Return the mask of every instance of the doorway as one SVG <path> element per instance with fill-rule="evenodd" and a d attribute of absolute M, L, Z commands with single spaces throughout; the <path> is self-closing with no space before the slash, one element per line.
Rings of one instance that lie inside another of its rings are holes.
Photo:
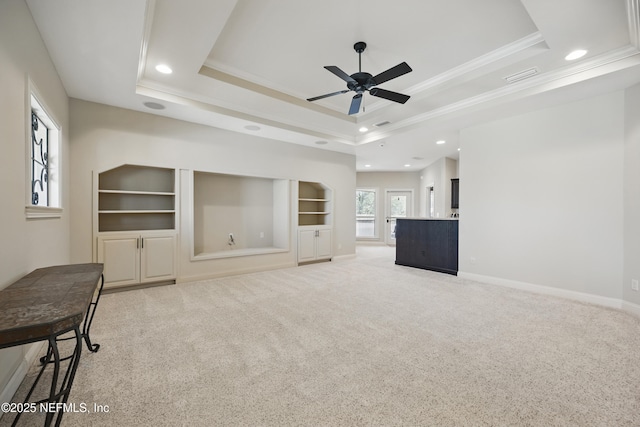
<path fill-rule="evenodd" d="M 413 216 L 413 210 L 412 204 L 413 196 L 413 190 L 387 190 L 385 200 L 386 223 L 385 226 L 385 243 L 389 245 L 395 245 L 396 241 L 395 234 L 397 218 L 403 218 Z"/>

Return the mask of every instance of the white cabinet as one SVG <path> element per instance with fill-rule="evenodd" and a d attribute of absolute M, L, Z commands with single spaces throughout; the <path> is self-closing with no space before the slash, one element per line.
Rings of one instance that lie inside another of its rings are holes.
<path fill-rule="evenodd" d="M 94 232 L 96 244 L 94 251 L 94 260 L 104 264 L 105 287 L 114 287 L 176 280 L 177 251 L 176 214 L 175 208 L 176 196 L 176 175 L 174 169 L 133 165 L 124 165 L 94 174 Z"/>
<path fill-rule="evenodd" d="M 330 227 L 301 227 L 298 232 L 298 262 L 301 263 L 319 260 L 331 259 L 332 253 L 332 232 Z"/>
<path fill-rule="evenodd" d="M 97 261 L 104 264 L 104 271 L 105 287 L 111 287 L 126 286 L 159 281 L 172 280 L 176 278 L 176 236 L 174 232 L 146 232 L 144 233 L 112 233 L 100 235 L 97 240 Z"/>
<path fill-rule="evenodd" d="M 331 259 L 332 255 L 332 220 L 333 206 L 332 201 L 333 191 L 322 183 L 316 182 L 298 181 L 298 263 Z"/>

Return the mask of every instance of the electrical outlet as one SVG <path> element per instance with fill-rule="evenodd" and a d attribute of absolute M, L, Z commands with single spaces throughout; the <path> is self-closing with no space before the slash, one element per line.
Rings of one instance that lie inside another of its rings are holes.
<path fill-rule="evenodd" d="M 638 279 L 632 279 L 631 282 L 631 286 L 632 290 L 637 291 L 639 291 L 639 283 Z"/>

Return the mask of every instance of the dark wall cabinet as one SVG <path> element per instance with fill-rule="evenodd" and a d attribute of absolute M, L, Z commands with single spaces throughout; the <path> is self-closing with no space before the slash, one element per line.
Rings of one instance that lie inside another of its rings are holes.
<path fill-rule="evenodd" d="M 457 178 L 453 178 L 455 179 L 451 179 L 451 208 L 454 209 L 458 209 L 459 207 L 459 179 Z"/>
<path fill-rule="evenodd" d="M 450 219 L 404 219 L 398 218 L 396 229 L 396 264 L 441 272 L 456 275 L 458 270 L 458 220 Z"/>

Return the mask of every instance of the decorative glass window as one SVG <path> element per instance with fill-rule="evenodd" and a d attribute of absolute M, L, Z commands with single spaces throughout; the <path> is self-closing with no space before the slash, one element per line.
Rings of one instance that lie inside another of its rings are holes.
<path fill-rule="evenodd" d="M 29 102 L 28 119 L 29 127 L 28 132 L 27 155 L 28 174 L 27 179 L 27 199 L 26 214 L 27 218 L 56 218 L 61 216 L 62 210 L 60 206 L 59 151 L 60 128 L 37 97 L 32 84 L 29 80 L 28 97 Z"/>
<path fill-rule="evenodd" d="M 375 238 L 377 234 L 376 233 L 376 191 L 369 189 L 358 189 L 356 192 L 356 238 Z"/>
<path fill-rule="evenodd" d="M 48 165 L 49 133 L 49 129 L 32 109 L 31 120 L 32 124 L 31 153 L 31 204 L 34 206 L 49 206 L 49 184 L 48 176 L 49 172 Z"/>

